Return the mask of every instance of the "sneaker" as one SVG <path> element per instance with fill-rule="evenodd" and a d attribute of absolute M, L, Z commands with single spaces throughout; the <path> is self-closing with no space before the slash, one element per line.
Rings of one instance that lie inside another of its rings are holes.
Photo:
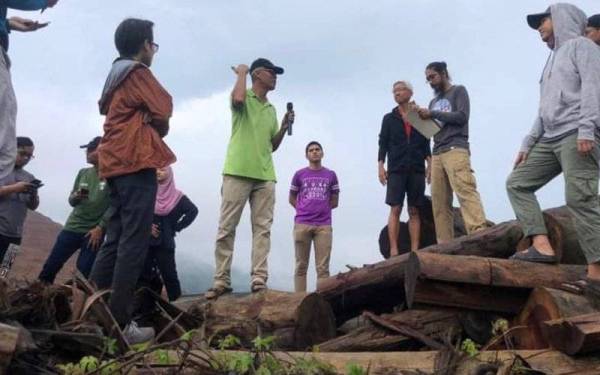
<path fill-rule="evenodd" d="M 232 288 L 224 286 L 216 286 L 207 290 L 204 294 L 205 298 L 209 300 L 215 299 L 224 294 L 230 293 L 232 292 Z"/>
<path fill-rule="evenodd" d="M 154 339 L 155 335 L 155 330 L 151 327 L 139 327 L 135 321 L 131 321 L 123 330 L 123 335 L 125 339 L 129 345 L 133 345 L 143 343 Z"/>
<path fill-rule="evenodd" d="M 261 279 L 257 279 L 254 279 L 251 284 L 251 291 L 254 293 L 262 291 L 267 289 L 266 283 Z"/>

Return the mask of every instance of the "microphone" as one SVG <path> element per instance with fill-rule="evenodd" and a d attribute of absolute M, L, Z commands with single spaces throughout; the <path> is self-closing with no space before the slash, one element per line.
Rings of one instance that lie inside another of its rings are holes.
<path fill-rule="evenodd" d="M 288 117 L 288 127 L 287 132 L 288 136 L 291 136 L 292 134 L 292 128 L 293 120 L 289 120 L 289 115 Z M 288 114 L 293 111 L 293 104 L 292 102 L 288 102 L 287 105 L 287 110 Z"/>

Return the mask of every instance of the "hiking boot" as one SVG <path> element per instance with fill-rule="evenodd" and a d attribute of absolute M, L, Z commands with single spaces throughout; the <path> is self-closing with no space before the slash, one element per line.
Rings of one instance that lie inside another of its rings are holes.
<path fill-rule="evenodd" d="M 123 330 L 123 335 L 125 339 L 129 345 L 133 345 L 143 343 L 154 339 L 155 335 L 155 330 L 151 327 L 139 327 L 137 323 L 132 320 Z"/>

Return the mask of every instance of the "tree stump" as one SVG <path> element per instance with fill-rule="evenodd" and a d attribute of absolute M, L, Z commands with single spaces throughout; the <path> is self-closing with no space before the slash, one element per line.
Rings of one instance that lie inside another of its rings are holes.
<path fill-rule="evenodd" d="M 548 288 L 539 287 L 534 289 L 522 311 L 513 322 L 513 326 L 524 326 L 527 328 L 515 329 L 513 334 L 514 344 L 517 349 L 544 349 L 550 347 L 550 342 L 548 337 L 543 333 L 544 322 L 589 313 L 596 311 L 587 299 L 582 296 L 559 290 Z"/>

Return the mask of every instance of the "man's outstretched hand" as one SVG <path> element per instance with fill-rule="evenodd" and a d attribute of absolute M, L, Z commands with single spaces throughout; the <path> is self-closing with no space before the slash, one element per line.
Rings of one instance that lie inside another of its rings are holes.
<path fill-rule="evenodd" d="M 19 17 L 12 17 L 8 19 L 10 29 L 23 32 L 28 32 L 35 31 L 44 27 L 48 26 L 49 22 L 44 23 L 40 23 L 37 21 L 26 19 Z"/>

